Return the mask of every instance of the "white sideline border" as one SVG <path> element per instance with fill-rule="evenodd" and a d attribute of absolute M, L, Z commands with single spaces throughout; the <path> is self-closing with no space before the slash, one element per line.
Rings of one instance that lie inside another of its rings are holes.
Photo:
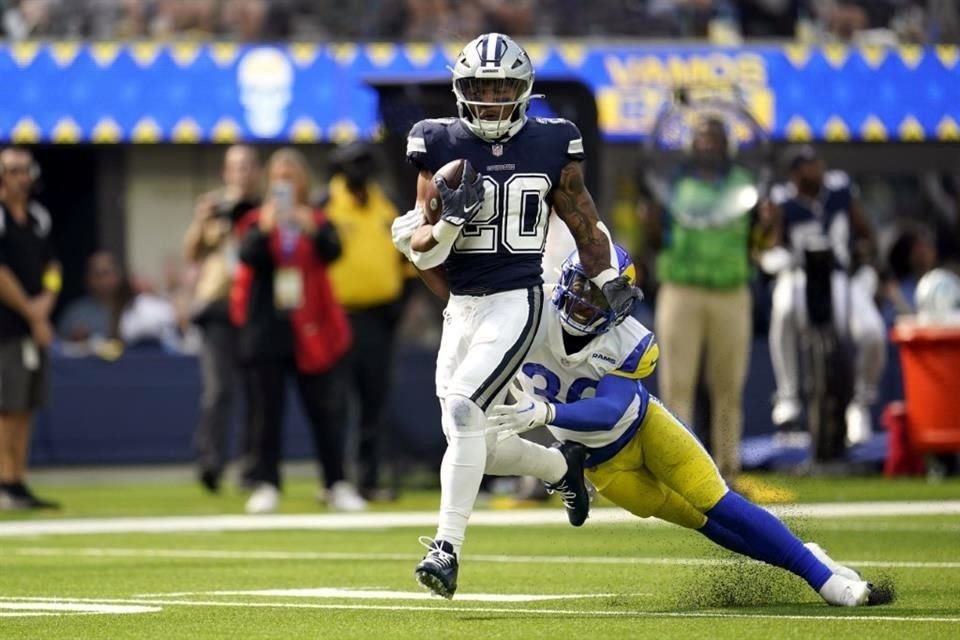
<path fill-rule="evenodd" d="M 683 612 L 655 611 L 591 610 L 497 607 L 461 607 L 440 601 L 436 606 L 418 605 L 387 605 L 281 602 L 227 601 L 205 600 L 198 601 L 140 598 L 116 599 L 58 598 L 24 597 L 18 598 L 0 596 L 0 600 L 23 602 L 37 601 L 47 603 L 83 603 L 111 605 L 181 606 L 204 607 L 311 609 L 318 610 L 366 610 L 408 612 L 434 612 L 557 615 L 584 617 L 629 617 L 653 619 L 664 618 L 747 619 L 784 620 L 803 622 L 839 621 L 887 623 L 891 622 L 960 623 L 960 617 L 937 616 L 919 617 L 851 614 L 847 615 L 834 615 L 764 614 L 698 611 Z"/>
<path fill-rule="evenodd" d="M 409 527 L 432 527 L 436 525 L 436 511 L 384 512 L 353 514 L 241 515 L 66 519 L 54 520 L 0 521 L 0 537 L 107 534 L 251 531 L 276 530 L 361 530 Z M 780 517 L 808 519 L 839 519 L 892 516 L 960 515 L 960 500 L 944 501 L 909 501 L 797 504 L 769 506 L 768 510 Z M 564 510 L 558 508 L 505 511 L 477 511 L 471 517 L 470 526 L 558 525 L 569 526 Z M 640 519 L 619 508 L 599 508 L 592 510 L 587 525 L 630 523 L 643 526 L 667 525 L 655 519 Z"/>
<path fill-rule="evenodd" d="M 422 557 L 416 554 L 390 553 L 336 552 L 238 551 L 207 549 L 98 548 L 12 547 L 4 551 L 10 555 L 39 557 L 102 558 L 126 558 L 139 559 L 150 558 L 173 559 L 295 561 L 323 561 L 412 562 Z M 629 556 L 579 556 L 470 554 L 470 562 L 516 564 L 554 564 L 698 566 L 734 565 L 753 561 L 743 558 L 641 557 Z M 912 569 L 960 569 L 960 561 L 896 561 L 840 559 L 840 563 L 858 567 Z"/>

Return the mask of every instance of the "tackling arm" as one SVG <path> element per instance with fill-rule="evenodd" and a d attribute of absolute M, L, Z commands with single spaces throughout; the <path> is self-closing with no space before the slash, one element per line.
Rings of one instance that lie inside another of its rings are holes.
<path fill-rule="evenodd" d="M 391 224 L 391 231 L 392 241 L 397 250 L 405 257 L 412 262 L 412 242 L 414 237 L 418 232 L 423 233 L 424 219 L 420 209 L 412 209 L 402 216 L 396 217 Z M 443 300 L 447 300 L 449 296 L 449 290 L 444 267 L 441 265 L 434 268 L 425 270 L 417 269 L 417 274 L 434 295 Z"/>
<path fill-rule="evenodd" d="M 605 431 L 614 427 L 621 419 L 637 396 L 638 382 L 634 379 L 609 374 L 601 378 L 594 397 L 583 399 L 567 404 L 554 404 L 555 417 L 550 424 L 560 428 L 577 431 Z"/>
<path fill-rule="evenodd" d="M 612 429 L 620 420 L 637 397 L 638 383 L 634 380 L 614 375 L 607 375 L 600 380 L 595 397 L 576 401 L 568 404 L 552 403 L 538 397 L 532 396 L 522 391 L 514 391 L 516 403 L 497 405 L 487 411 L 488 424 L 494 429 L 505 432 L 522 433 L 540 426 L 551 426 L 576 431 L 606 431 Z"/>

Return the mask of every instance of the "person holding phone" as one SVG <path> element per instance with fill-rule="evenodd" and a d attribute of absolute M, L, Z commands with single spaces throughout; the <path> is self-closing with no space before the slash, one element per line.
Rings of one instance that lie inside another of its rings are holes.
<path fill-rule="evenodd" d="M 347 317 L 333 295 L 327 267 L 342 253 L 339 238 L 324 212 L 309 206 L 310 181 L 308 164 L 301 153 L 289 147 L 276 151 L 269 160 L 267 197 L 262 207 L 247 214 L 238 224 L 240 262 L 231 292 L 230 311 L 233 322 L 239 327 L 239 354 L 251 380 L 253 433 L 250 472 L 256 486 L 245 507 L 249 513 L 275 512 L 279 504 L 281 482 L 280 455 L 286 378 L 292 374 L 312 429 L 319 463 L 323 469 L 327 502 L 332 510 L 362 511 L 367 505 L 345 478 L 345 381 L 341 368 L 352 341 Z"/>

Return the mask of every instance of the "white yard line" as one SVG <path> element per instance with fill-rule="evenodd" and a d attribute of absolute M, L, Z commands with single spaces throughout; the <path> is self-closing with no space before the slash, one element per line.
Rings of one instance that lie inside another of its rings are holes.
<path fill-rule="evenodd" d="M 234 590 L 141 594 L 134 594 L 134 598 L 173 598 L 221 596 L 264 597 L 323 599 L 352 600 L 411 600 L 436 601 L 436 597 L 426 591 L 401 591 L 373 588 L 326 588 Z M 462 593 L 458 591 L 456 596 L 457 602 L 518 603 L 524 603 L 554 600 L 593 599 L 620 596 L 653 597 L 650 593 L 615 594 L 611 593 L 579 594 L 516 594 Z"/>
<path fill-rule="evenodd" d="M 77 535 L 119 533 L 152 533 L 245 531 L 268 530 L 353 530 L 407 527 L 432 527 L 436 525 L 436 512 L 390 512 L 355 514 L 314 514 L 249 516 L 241 515 L 123 518 L 106 518 L 12 521 L 0 521 L 0 537 L 55 535 Z M 812 519 L 829 519 L 889 516 L 960 515 L 960 500 L 946 501 L 921 501 L 835 503 L 771 506 L 769 510 L 779 516 Z M 568 525 L 563 509 L 534 509 L 510 511 L 477 511 L 470 519 L 471 526 L 555 525 Z M 661 522 L 651 519 L 641 520 L 620 509 L 612 508 L 599 508 L 592 511 L 588 525 L 623 523 L 647 526 L 661 526 Z"/>
<path fill-rule="evenodd" d="M 161 607 L 111 603 L 91 603 L 87 601 L 61 601 L 57 599 L 15 598 L 0 598 L 0 615 L 15 616 L 32 615 L 58 615 L 62 613 L 79 614 L 121 614 L 152 613 L 161 611 Z"/>
<path fill-rule="evenodd" d="M 115 548 L 86 548 L 16 547 L 5 549 L 5 553 L 25 556 L 56 557 L 156 558 L 181 559 L 295 561 L 359 561 L 376 562 L 391 561 L 410 562 L 420 558 L 419 554 L 393 553 L 253 551 Z M 527 564 L 646 565 L 681 566 L 711 566 L 737 564 L 749 561 L 742 559 L 672 557 L 597 556 L 507 555 L 469 554 L 469 562 Z M 901 561 L 841 559 L 837 561 L 855 567 L 932 569 L 960 569 L 960 561 Z"/>
<path fill-rule="evenodd" d="M 939 522 L 933 523 L 916 522 L 912 523 L 870 522 L 817 522 L 816 527 L 817 531 L 883 532 L 913 532 L 936 533 L 960 533 L 960 524 L 951 524 Z"/>
<path fill-rule="evenodd" d="M 563 615 L 583 617 L 629 617 L 653 619 L 664 618 L 747 619 L 786 620 L 817 623 L 824 621 L 876 622 L 943 623 L 955 624 L 960 623 L 960 617 L 938 616 L 922 616 L 918 617 L 852 614 L 848 615 L 812 614 L 808 615 L 788 614 L 760 614 L 698 611 L 682 612 L 662 612 L 648 611 L 552 609 L 499 607 L 461 607 L 438 600 L 437 606 L 415 605 L 389 605 L 275 602 L 162 600 L 144 599 L 24 598 L 0 597 L 1 600 L 79 603 L 208 607 L 309 609 L 330 610 L 364 610 L 410 612 L 441 612 L 543 615 Z"/>

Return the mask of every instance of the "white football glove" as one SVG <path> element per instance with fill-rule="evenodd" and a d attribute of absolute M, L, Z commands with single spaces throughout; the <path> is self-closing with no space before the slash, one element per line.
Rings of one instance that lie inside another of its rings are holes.
<path fill-rule="evenodd" d="M 412 237 L 416 229 L 420 227 L 424 220 L 423 212 L 420 208 L 415 208 L 394 219 L 391 227 L 392 241 L 394 245 L 408 260 L 411 259 L 411 245 Z"/>
<path fill-rule="evenodd" d="M 555 417 L 555 410 L 552 404 L 538 399 L 524 392 L 513 389 L 517 400 L 515 404 L 496 405 L 487 411 L 488 426 L 499 431 L 506 431 L 519 434 L 551 423 Z"/>

